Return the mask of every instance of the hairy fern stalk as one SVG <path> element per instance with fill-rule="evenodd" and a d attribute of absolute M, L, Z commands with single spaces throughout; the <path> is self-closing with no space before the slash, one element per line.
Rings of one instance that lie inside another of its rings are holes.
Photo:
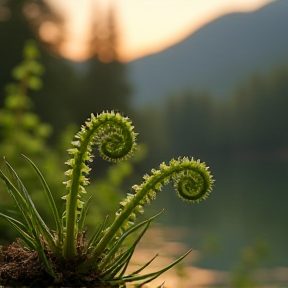
<path fill-rule="evenodd" d="M 150 175 L 144 175 L 141 185 L 134 185 L 121 204 L 111 225 L 107 225 L 105 219 L 90 239 L 85 239 L 84 227 L 89 203 L 84 200 L 85 188 L 89 183 L 89 163 L 93 159 L 92 150 L 93 146 L 98 146 L 100 155 L 106 160 L 114 163 L 128 159 L 136 148 L 135 140 L 137 135 L 130 120 L 119 113 L 113 112 L 104 112 L 96 116 L 92 114 L 90 118 L 76 135 L 71 148 L 67 152 L 72 156 L 66 163 L 69 167 L 67 172 L 66 195 L 62 197 L 66 202 L 66 208 L 61 217 L 57 209 L 49 187 L 40 171 L 32 161 L 24 156 L 38 175 L 42 184 L 50 206 L 55 221 L 56 231 L 51 230 L 42 219 L 23 184 L 11 166 L 6 162 L 11 178 L 1 171 L 0 175 L 23 216 L 22 222 L 0 212 L 0 216 L 4 217 L 21 234 L 27 248 L 31 250 L 36 250 L 47 271 L 55 283 L 70 283 L 64 278 L 65 273 L 57 270 L 61 265 L 67 267 L 72 263 L 73 269 L 70 273 L 83 285 L 94 287 L 125 287 L 126 283 L 133 282 L 138 287 L 156 278 L 182 260 L 190 251 L 185 254 L 169 265 L 158 271 L 146 274 L 142 271 L 153 261 L 155 257 L 136 271 L 126 275 L 127 267 L 137 244 L 151 223 L 160 213 L 140 223 L 135 223 L 137 215 L 143 213 L 145 204 L 150 203 L 161 189 L 163 185 L 173 182 L 176 192 L 181 199 L 191 202 L 198 202 L 209 195 L 214 181 L 205 163 L 186 157 L 171 160 L 168 164 L 162 163 L 158 170 L 152 169 Z M 124 245 L 125 238 L 134 233 L 137 237 L 131 246 Z"/>

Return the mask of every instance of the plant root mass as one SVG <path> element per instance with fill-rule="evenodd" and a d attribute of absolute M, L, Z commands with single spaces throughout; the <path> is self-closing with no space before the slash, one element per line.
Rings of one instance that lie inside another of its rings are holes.
<path fill-rule="evenodd" d="M 97 276 L 92 273 L 88 275 L 78 275 L 75 269 L 77 266 L 77 262 L 63 263 L 59 263 L 51 254 L 47 253 L 47 256 L 57 277 L 56 284 L 54 278 L 46 272 L 43 264 L 36 251 L 31 251 L 24 248 L 19 241 L 15 241 L 10 245 L 1 247 L 0 254 L 0 283 L 1 287 L 26 287 L 37 288 L 50 287 L 48 288 L 57 287 L 63 287 L 68 288 L 72 287 L 103 288 L 113 287 L 111 285 L 105 286 L 99 282 Z"/>

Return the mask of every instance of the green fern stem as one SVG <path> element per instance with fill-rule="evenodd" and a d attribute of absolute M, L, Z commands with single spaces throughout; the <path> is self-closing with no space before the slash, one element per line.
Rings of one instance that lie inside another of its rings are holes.
<path fill-rule="evenodd" d="M 184 157 L 177 160 L 173 159 L 170 161 L 169 165 L 162 163 L 159 170 L 152 169 L 152 176 L 146 175 L 144 177 L 144 182 L 139 186 L 137 185 L 133 186 L 134 194 L 128 194 L 126 200 L 120 203 L 121 207 L 116 214 L 116 218 L 112 224 L 107 230 L 106 233 L 95 248 L 89 260 L 89 266 L 93 263 L 97 263 L 97 261 L 105 249 L 109 248 L 109 244 L 114 242 L 126 229 L 133 225 L 136 217 L 136 213 L 143 213 L 143 206 L 156 198 L 156 192 L 161 191 L 162 186 L 169 183 L 171 180 L 174 181 L 174 186 L 179 197 L 188 202 L 197 202 L 207 198 L 211 191 L 214 181 L 205 163 Z"/>
<path fill-rule="evenodd" d="M 130 120 L 126 117 L 122 117 L 119 113 L 109 112 L 105 112 L 95 117 L 92 113 L 90 119 L 82 126 L 80 131 L 75 136 L 76 140 L 72 142 L 73 148 L 67 151 L 74 157 L 65 163 L 71 167 L 65 174 L 70 178 L 66 183 L 68 194 L 62 198 L 66 200 L 66 233 L 64 243 L 63 254 L 66 259 L 71 259 L 75 258 L 76 254 L 75 246 L 78 229 L 77 223 L 84 204 L 81 200 L 81 195 L 86 193 L 84 186 L 88 185 L 89 181 L 87 177 L 91 169 L 85 164 L 92 161 L 92 157 L 91 153 L 93 145 L 97 145 L 102 158 L 108 161 L 115 162 L 121 161 L 129 157 L 134 152 L 136 135 L 133 131 L 133 127 Z"/>

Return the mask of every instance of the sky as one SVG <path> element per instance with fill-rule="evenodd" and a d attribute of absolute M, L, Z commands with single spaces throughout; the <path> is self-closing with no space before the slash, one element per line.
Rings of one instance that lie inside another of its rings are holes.
<path fill-rule="evenodd" d="M 46 0 L 64 13 L 67 19 L 67 31 L 69 36 L 65 44 L 62 48 L 62 53 L 68 58 L 78 61 L 85 60 L 85 46 L 80 44 L 85 42 L 85 34 L 89 17 L 97 17 L 97 7 L 105 7 L 109 5 L 114 5 L 116 15 L 116 19 L 119 25 L 118 30 L 119 59 L 123 61 L 130 61 L 146 55 L 158 52 L 180 41 L 206 24 L 215 19 L 229 13 L 236 12 L 247 12 L 255 10 L 275 0 L 82 0 L 79 6 L 79 0 Z"/>

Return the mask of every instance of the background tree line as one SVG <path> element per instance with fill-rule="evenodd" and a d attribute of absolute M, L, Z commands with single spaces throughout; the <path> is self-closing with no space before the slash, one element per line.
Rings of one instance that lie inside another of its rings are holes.
<path fill-rule="evenodd" d="M 137 125 L 140 130 L 140 136 L 144 138 L 152 152 L 150 156 L 152 161 L 158 162 L 159 158 L 164 156 L 168 158 L 172 156 L 189 155 L 205 159 L 219 159 L 224 158 L 234 160 L 242 158 L 247 160 L 265 158 L 287 157 L 288 149 L 288 116 L 287 112 L 288 106 L 288 65 L 273 70 L 269 75 L 253 75 L 244 82 L 237 86 L 229 99 L 217 99 L 207 92 L 191 91 L 184 91 L 174 95 L 168 96 L 166 101 L 161 106 L 143 108 L 140 113 Z"/>
<path fill-rule="evenodd" d="M 22 178 L 41 212 L 42 216 L 50 220 L 38 180 L 29 169 L 26 162 L 22 159 L 21 154 L 26 155 L 38 164 L 50 185 L 59 206 L 63 205 L 61 198 L 65 193 L 65 189 L 62 183 L 65 178 L 64 173 L 67 167 L 63 164 L 67 159 L 67 150 L 74 134 L 80 126 L 91 114 L 114 109 L 122 111 L 129 111 L 130 86 L 126 80 L 125 71 L 125 66 L 117 60 L 117 34 L 112 7 L 108 12 L 97 11 L 99 15 L 103 15 L 90 23 L 91 31 L 89 49 L 91 58 L 80 64 L 62 58 L 60 51 L 61 44 L 65 41 L 65 20 L 44 1 L 40 0 L 12 0 L 8 1 L 0 0 L 0 140 L 1 160 L 3 155 L 17 171 Z M 133 172 L 131 163 L 111 168 L 103 161 L 97 160 L 97 175 L 102 177 L 93 183 L 89 189 L 99 191 L 93 200 L 101 204 L 98 213 L 98 219 L 107 214 L 109 210 L 118 207 L 119 198 L 123 195 L 121 188 L 122 180 Z M 1 200 L 1 210 L 13 210 L 13 204 L 5 188 L 2 184 L 0 188 Z M 41 33 L 41 28 L 47 24 L 54 25 L 58 32 L 58 37 L 47 40 Z M 0 235 L 1 241 L 8 241 L 15 238 L 16 231 L 7 228 L 6 222 L 1 220 L 1 231 L 7 232 Z M 29 70 L 31 65 L 37 66 L 39 71 L 34 75 Z M 32 78 L 39 83 L 33 88 L 29 83 Z M 95 220 L 91 219 L 91 225 L 95 225 Z M 4 163 L 0 163 L 1 169 Z"/>
<path fill-rule="evenodd" d="M 5 95 L 4 86 L 12 81 L 11 74 L 12 69 L 21 61 L 23 47 L 26 40 L 31 39 L 37 41 L 41 56 L 41 61 L 46 70 L 43 76 L 43 89 L 30 94 L 35 104 L 35 110 L 43 119 L 51 124 L 54 130 L 53 139 L 57 138 L 68 124 L 73 123 L 80 125 L 92 112 L 96 113 L 104 110 L 116 109 L 128 112 L 129 108 L 130 86 L 125 77 L 125 65 L 117 60 L 117 33 L 113 8 L 108 11 L 97 11 L 98 20 L 93 19 L 90 24 L 89 47 L 90 59 L 78 65 L 61 57 L 60 49 L 65 40 L 65 21 L 47 2 L 40 0 L 11 0 L 0 2 L 0 66 L 0 103 L 2 107 Z M 40 30 L 48 24 L 53 26 L 58 32 L 53 39 L 43 37 Z"/>

